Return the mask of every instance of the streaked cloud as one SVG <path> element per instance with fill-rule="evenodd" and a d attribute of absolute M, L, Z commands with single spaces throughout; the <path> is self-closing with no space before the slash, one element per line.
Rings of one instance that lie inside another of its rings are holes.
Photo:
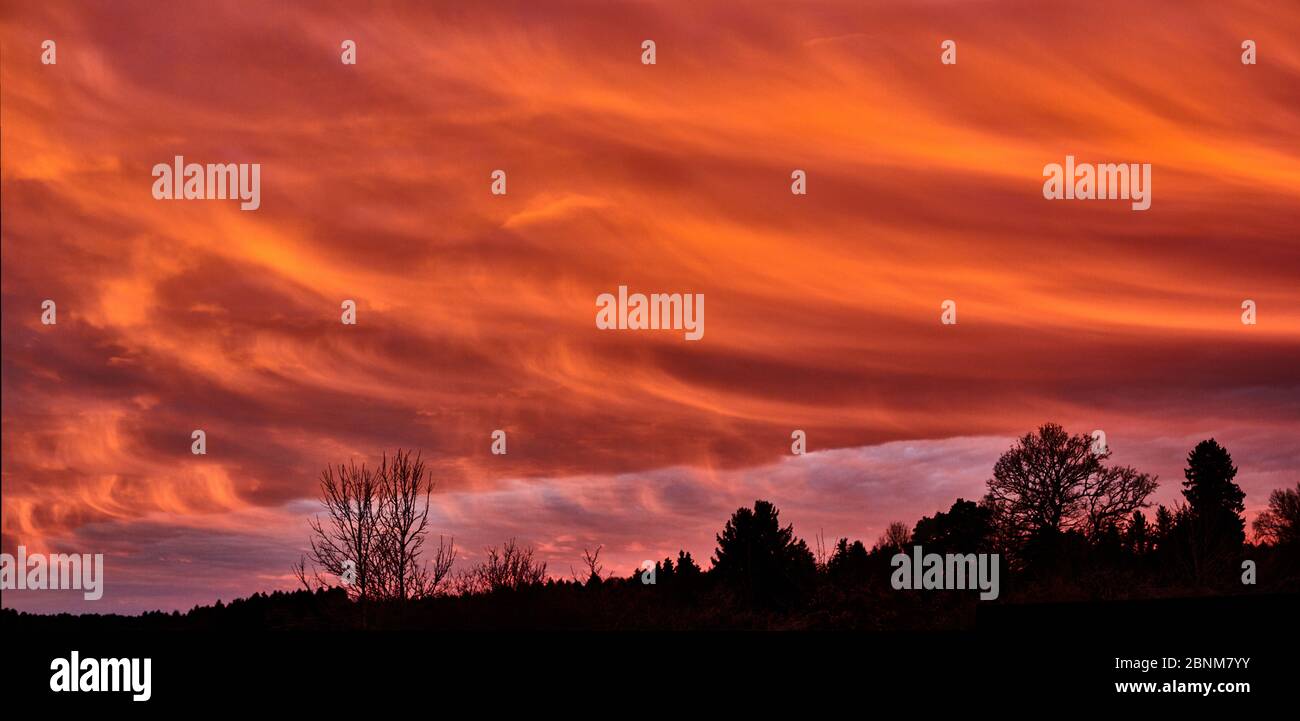
<path fill-rule="evenodd" d="M 537 544 L 559 573 L 596 543 L 619 568 L 686 547 L 703 561 L 727 512 L 760 496 L 776 501 L 801 534 L 867 536 L 978 493 L 998 452 L 1015 436 L 1051 419 L 1081 433 L 1104 427 L 1120 461 L 1162 474 L 1161 502 L 1176 498 L 1182 458 L 1197 440 L 1214 435 L 1234 453 L 1253 514 L 1272 489 L 1296 482 L 1300 412 L 1300 196 L 1300 11 L 1248 2 L 1051 5 L 925 2 L 877 7 L 847 1 L 800 5 L 698 3 L 404 4 L 367 12 L 343 2 L 318 7 L 48 2 L 9 10 L 0 21 L 0 139 L 3 144 L 3 544 L 109 550 L 106 601 L 122 608 L 186 605 L 289 583 L 285 571 L 304 543 L 316 476 L 326 464 L 403 447 L 422 449 L 440 480 L 438 532 L 455 535 L 468 555 L 511 534 Z M 672 334 L 602 334 L 594 329 L 595 296 L 620 286 L 706 294 L 708 335 L 696 344 Z M 1093 162 L 1151 162 L 1153 208 L 1134 214 L 1125 203 L 1052 203 L 1041 199 L 1041 167 L 1068 154 Z M 149 168 L 179 153 L 196 162 L 261 162 L 262 209 L 241 213 L 237 203 L 153 201 Z M 789 431 L 804 428 L 815 455 L 789 459 Z M 1237 60 L 1243 37 L 1258 41 L 1261 63 L 1247 69 Z M 939 302 L 958 300 L 959 325 L 938 325 Z M 508 430 L 509 456 L 489 455 L 489 433 Z M 939 65 L 939 41 L 958 41 L 959 65 Z M 39 325 L 40 301 L 58 300 L 58 326 Z M 788 193 L 791 169 L 808 171 L 808 196 Z M 188 454 L 192 429 L 208 431 L 208 456 Z M 1259 326 L 1237 321 L 1243 298 L 1259 303 Z M 489 195 L 490 172 L 509 172 L 508 196 Z M 40 41 L 58 41 L 58 66 L 39 64 Z M 342 300 L 357 300 L 359 325 L 337 322 Z M 339 64 L 341 40 L 358 41 L 358 65 Z M 639 64 L 643 39 L 657 40 L 658 65 Z"/>

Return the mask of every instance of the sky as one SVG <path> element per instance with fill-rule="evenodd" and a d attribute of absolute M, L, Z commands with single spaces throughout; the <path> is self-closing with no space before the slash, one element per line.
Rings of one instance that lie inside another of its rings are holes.
<path fill-rule="evenodd" d="M 3 607 L 43 612 L 172 610 L 294 585 L 289 568 L 305 549 L 324 467 L 416 448 L 434 472 L 431 533 L 454 537 L 463 568 L 509 537 L 535 546 L 554 577 L 567 577 L 597 545 L 609 573 L 688 549 L 705 566 L 728 514 L 763 497 L 804 537 L 875 539 L 891 520 L 914 521 L 982 493 L 995 460 L 1019 436 L 1050 420 L 1078 434 L 1104 430 L 1114 460 L 1160 476 L 1155 503 L 1176 502 L 1188 450 L 1212 436 L 1232 452 L 1251 518 L 1274 490 L 1300 481 L 1300 13 L 1292 2 L 913 2 L 727 3 L 566 2 L 394 3 L 368 10 L 351 3 L 6 3 L 0 13 L 0 247 L 2 251 L 3 551 L 104 553 L 105 597 L 88 603 L 76 592 L 5 592 Z M 680 331 L 598 330 L 595 299 L 623 285 L 632 291 L 705 294 L 705 337 L 687 342 Z M 261 208 L 242 212 L 237 201 L 154 200 L 152 168 L 179 155 L 194 163 L 261 163 Z M 1126 201 L 1046 201 L 1043 168 L 1070 155 L 1089 163 L 1151 163 L 1151 208 L 1135 212 Z M 493 430 L 507 431 L 507 454 L 490 453 Z M 1257 42 L 1258 64 L 1241 63 L 1243 39 Z M 806 431 L 808 454 L 791 455 L 794 429 Z M 957 324 L 940 323 L 942 301 L 957 302 Z M 44 299 L 57 301 L 57 324 L 41 324 Z M 356 302 L 357 324 L 340 323 L 342 300 Z M 807 195 L 791 194 L 793 170 L 806 171 Z M 207 433 L 207 454 L 191 454 L 193 429 Z M 506 195 L 489 192 L 495 169 L 507 172 Z M 43 40 L 56 41 L 57 64 L 41 64 Z M 356 65 L 341 63 L 342 41 L 356 41 Z M 1256 301 L 1257 324 L 1241 323 L 1244 299 Z M 946 39 L 956 41 L 957 64 L 939 62 Z M 641 63 L 645 39 L 656 41 L 656 64 Z"/>

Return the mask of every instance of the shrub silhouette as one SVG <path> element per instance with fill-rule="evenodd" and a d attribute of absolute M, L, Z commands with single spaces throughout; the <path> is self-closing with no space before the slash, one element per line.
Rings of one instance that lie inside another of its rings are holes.
<path fill-rule="evenodd" d="M 535 550 L 530 546 L 522 546 L 512 537 L 499 548 L 491 547 L 485 549 L 486 556 L 484 560 L 459 576 L 457 582 L 459 592 L 463 594 L 482 594 L 505 591 L 514 591 L 540 585 L 545 582 L 547 563 L 534 560 Z"/>
<path fill-rule="evenodd" d="M 836 544 L 826 567 L 828 577 L 838 585 L 845 586 L 852 586 L 867 582 L 871 574 L 872 566 L 868 552 L 861 540 L 856 540 L 850 543 L 847 538 L 840 538 Z"/>
<path fill-rule="evenodd" d="M 674 588 L 691 589 L 697 586 L 703 573 L 699 566 L 695 563 L 690 553 L 683 550 L 678 553 L 676 564 L 671 558 L 666 558 L 661 562 L 655 564 L 656 579 L 658 584 L 666 583 Z"/>
<path fill-rule="evenodd" d="M 934 517 L 923 517 L 918 521 L 912 534 L 912 542 L 923 547 L 927 552 L 954 553 L 989 552 L 992 546 L 993 526 L 993 509 L 989 506 L 958 498 L 947 512 L 937 512 Z"/>

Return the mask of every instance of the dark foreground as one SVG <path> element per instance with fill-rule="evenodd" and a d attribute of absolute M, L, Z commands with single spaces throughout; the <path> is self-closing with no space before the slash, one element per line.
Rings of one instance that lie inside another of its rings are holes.
<path fill-rule="evenodd" d="M 1296 688 L 1300 595 L 1257 594 L 1233 597 L 1040 604 L 989 604 L 978 606 L 973 627 L 962 630 L 889 632 L 615 631 L 438 631 L 170 630 L 90 619 L 4 615 L 4 697 L 7 703 L 55 711 L 71 706 L 116 706 L 131 711 L 294 708 L 311 717 L 361 705 L 373 710 L 402 706 L 423 715 L 439 715 L 461 704 L 495 717 L 508 710 L 538 714 L 545 708 L 646 714 L 763 711 L 766 718 L 787 707 L 798 719 L 848 704 L 855 715 L 889 707 L 920 712 L 949 707 L 1002 715 L 1045 717 L 1098 705 L 1166 709 L 1212 706 L 1247 710 L 1280 703 L 1293 708 Z M 67 657 L 72 649 L 84 657 L 148 657 L 153 660 L 152 699 L 134 704 L 127 693 L 57 694 L 49 690 L 51 658 Z M 1231 689 L 1118 692 L 1116 682 L 1249 683 Z M 1152 670 L 1117 669 L 1118 659 L 1158 665 Z"/>

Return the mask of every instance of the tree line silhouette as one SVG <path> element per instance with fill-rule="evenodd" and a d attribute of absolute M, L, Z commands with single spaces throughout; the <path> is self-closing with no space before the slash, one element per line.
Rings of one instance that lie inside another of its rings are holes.
<path fill-rule="evenodd" d="M 840 537 L 828 548 L 819 536 L 811 548 L 768 500 L 737 509 L 716 536 L 716 545 L 706 570 L 685 550 L 625 576 L 605 575 L 599 548 L 583 550 L 582 573 L 572 569 L 568 579 L 551 576 L 533 548 L 510 538 L 464 569 L 455 569 L 455 544 L 442 536 L 426 555 L 429 503 L 434 484 L 420 456 L 401 449 L 374 468 L 352 464 L 328 467 L 319 478 L 323 513 L 312 520 L 310 550 L 293 568 L 303 588 L 170 614 L 155 612 L 117 622 L 152 627 L 621 629 L 820 628 L 883 630 L 963 628 L 974 624 L 978 600 L 970 591 L 897 591 L 890 586 L 891 557 L 918 545 L 927 553 L 997 553 L 1002 563 L 1002 603 L 1108 600 L 1300 591 L 1300 486 L 1275 490 L 1254 523 L 1255 543 L 1245 540 L 1244 497 L 1230 453 L 1213 439 L 1201 441 L 1188 453 L 1180 503 L 1148 510 L 1158 479 L 1131 467 L 1109 465 L 1110 450 L 1095 448 L 1093 439 L 1048 423 L 1018 439 L 996 462 L 982 499 L 962 499 L 910 525 L 894 521 L 872 545 Z M 74 622 L 95 624 L 92 616 Z"/>

